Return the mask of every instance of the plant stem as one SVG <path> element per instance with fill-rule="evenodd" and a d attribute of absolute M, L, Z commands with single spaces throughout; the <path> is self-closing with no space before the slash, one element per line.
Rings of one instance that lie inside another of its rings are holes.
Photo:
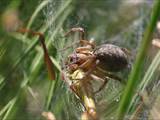
<path fill-rule="evenodd" d="M 118 109 L 118 113 L 117 118 L 121 120 L 124 119 L 125 115 L 125 114 L 127 111 L 131 102 L 133 95 L 134 92 L 137 86 L 136 86 L 139 79 L 139 77 L 141 73 L 142 64 L 143 64 L 145 57 L 147 53 L 146 52 L 148 49 L 150 45 L 152 39 L 151 38 L 155 27 L 157 22 L 160 11 L 160 0 L 156 0 L 153 7 L 153 12 L 151 18 L 151 20 L 146 30 L 141 44 L 140 49 L 138 53 L 137 58 L 135 62 L 135 64 L 132 71 L 131 70 L 131 74 L 130 74 L 128 82 L 123 95 Z"/>

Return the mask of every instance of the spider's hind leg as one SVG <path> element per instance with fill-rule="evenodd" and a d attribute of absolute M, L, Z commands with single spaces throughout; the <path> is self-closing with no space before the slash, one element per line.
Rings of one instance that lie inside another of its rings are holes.
<path fill-rule="evenodd" d="M 97 68 L 96 72 L 97 71 L 99 71 L 95 74 L 99 79 L 103 79 L 100 81 L 104 80 L 103 81 L 102 85 L 98 88 L 99 89 L 94 92 L 95 94 L 99 92 L 104 89 L 110 79 L 116 80 L 121 82 L 123 80 L 121 78 L 117 76 L 106 71 L 101 70 Z"/>

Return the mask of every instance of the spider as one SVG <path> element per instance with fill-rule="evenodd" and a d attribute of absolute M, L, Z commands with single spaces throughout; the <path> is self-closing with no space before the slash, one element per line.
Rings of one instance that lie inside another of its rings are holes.
<path fill-rule="evenodd" d="M 99 80 L 103 81 L 103 83 L 95 93 L 99 92 L 100 91 L 104 88 L 107 83 L 108 79 L 112 79 L 116 80 L 121 81 L 121 78 L 111 73 L 113 73 L 121 71 L 127 67 L 129 63 L 129 59 L 128 58 L 129 52 L 126 48 L 122 48 L 118 46 L 111 44 L 103 44 L 99 46 L 96 47 L 96 46 L 93 40 L 87 40 L 84 38 L 84 34 L 85 32 L 83 28 L 79 27 L 77 28 L 73 28 L 68 32 L 67 32 L 65 36 L 67 36 L 71 33 L 76 32 L 80 32 L 80 39 L 79 41 L 80 45 L 73 53 L 68 56 L 68 59 L 66 63 L 67 71 L 69 71 L 70 74 L 74 73 L 76 70 L 81 69 L 85 74 L 83 78 L 81 78 L 82 80 L 86 78 L 95 79 L 95 76 Z"/>
<path fill-rule="evenodd" d="M 79 27 L 77 28 L 73 28 L 68 32 L 64 35 L 67 36 L 74 32 L 79 32 L 80 34 L 79 46 L 74 50 L 74 52 L 69 55 L 66 62 L 66 72 L 72 83 L 70 86 L 71 90 L 79 97 L 82 102 L 84 107 L 85 107 L 85 111 L 82 115 L 82 120 L 84 115 L 85 116 L 84 118 L 95 120 L 98 120 L 98 114 L 96 110 L 95 98 L 94 95 L 102 90 L 106 85 L 109 79 L 113 79 L 116 80 L 121 81 L 121 78 L 113 74 L 113 73 L 121 71 L 127 67 L 129 63 L 129 59 L 128 58 L 129 52 L 127 49 L 119 47 L 115 45 L 111 44 L 103 44 L 99 46 L 96 46 L 93 40 L 86 40 L 84 37 L 85 32 L 83 28 Z M 102 85 L 100 86 L 98 90 L 94 91 L 94 87 L 91 82 L 92 82 L 92 80 L 102 81 Z"/>

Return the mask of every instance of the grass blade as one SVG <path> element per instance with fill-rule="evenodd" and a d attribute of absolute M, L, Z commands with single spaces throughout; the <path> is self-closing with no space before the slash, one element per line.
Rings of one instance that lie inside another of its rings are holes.
<path fill-rule="evenodd" d="M 137 58 L 134 66 L 130 76 L 129 75 L 129 79 L 123 95 L 119 106 L 118 111 L 117 118 L 121 120 L 122 119 L 124 119 L 125 115 L 125 114 L 127 111 L 134 93 L 136 86 L 137 88 L 136 84 L 138 81 L 139 76 L 141 71 L 140 71 L 142 67 L 143 62 L 146 54 L 146 52 L 151 42 L 151 38 L 155 27 L 157 22 L 160 10 L 160 0 L 156 0 L 154 4 L 152 16 L 151 15 L 151 20 L 145 32 L 142 42 L 142 45 L 141 43 L 139 54 L 138 53 Z"/>

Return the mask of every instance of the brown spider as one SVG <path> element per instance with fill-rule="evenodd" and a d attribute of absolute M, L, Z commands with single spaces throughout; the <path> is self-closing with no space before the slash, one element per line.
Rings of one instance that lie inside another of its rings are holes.
<path fill-rule="evenodd" d="M 96 46 L 92 40 L 89 41 L 84 39 L 84 33 L 85 33 L 83 28 L 72 28 L 68 33 L 67 31 L 66 36 L 71 33 L 74 32 L 80 32 L 80 38 L 81 36 L 79 43 L 80 43 L 80 47 L 76 48 L 75 52 L 68 56 L 68 60 L 66 64 L 67 68 L 67 69 L 71 74 L 78 69 L 84 70 L 85 74 L 83 79 L 86 77 L 91 77 L 91 79 L 95 79 L 93 77 L 93 75 L 95 75 L 99 78 L 98 79 L 103 81 L 105 83 L 95 92 L 98 92 L 102 90 L 105 86 L 108 80 L 108 78 L 116 80 L 121 81 L 121 79 L 112 73 L 121 71 L 126 68 L 127 68 L 129 62 L 128 61 L 128 50 L 124 48 L 122 48 L 112 44 L 103 44 L 97 47 Z"/>
<path fill-rule="evenodd" d="M 79 97 L 83 104 L 85 108 L 85 112 L 82 115 L 82 119 L 93 120 L 98 120 L 98 116 L 96 110 L 96 105 L 94 99 L 94 94 L 100 91 L 104 88 L 110 78 L 111 79 L 121 81 L 121 78 L 120 78 L 113 74 L 112 73 L 121 71 L 127 67 L 129 62 L 128 61 L 128 53 L 127 49 L 118 47 L 118 46 L 111 44 L 103 44 L 97 47 L 96 46 L 92 40 L 89 41 L 84 38 L 84 29 L 79 27 L 80 28 L 73 28 L 68 32 L 67 32 L 65 36 L 66 36 L 73 32 L 80 32 L 80 34 L 79 47 L 76 48 L 74 52 L 69 55 L 66 64 L 67 74 L 70 79 L 73 83 L 69 86 L 75 94 Z M 91 83 L 92 80 L 96 80 L 104 82 L 103 83 L 99 88 L 98 90 L 94 91 L 93 86 Z"/>

